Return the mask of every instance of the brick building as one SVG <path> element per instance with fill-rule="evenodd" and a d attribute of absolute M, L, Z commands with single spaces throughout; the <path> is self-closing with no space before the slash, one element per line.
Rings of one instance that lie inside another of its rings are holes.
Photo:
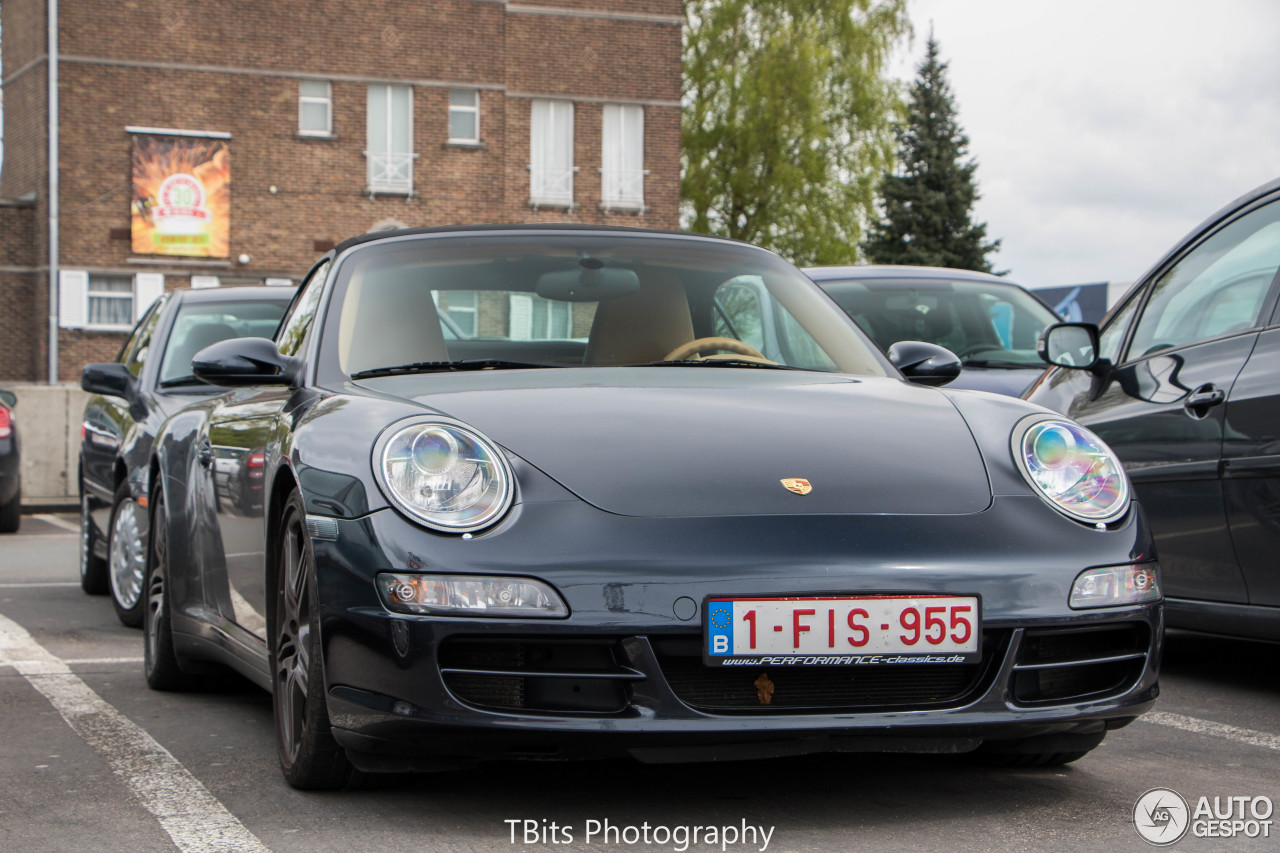
<path fill-rule="evenodd" d="M 399 0 L 128 0 L 61 0 L 57 9 L 58 236 L 56 314 L 59 378 L 74 382 L 83 363 L 114 357 L 132 320 L 162 288 L 297 282 L 320 253 L 347 236 L 385 227 L 492 222 L 583 222 L 675 228 L 678 222 L 682 4 L 677 0 Z M 0 186 L 0 380 L 47 381 L 50 319 L 49 0 L 3 0 L 4 150 Z M 167 209 L 208 217 L 200 188 L 161 184 L 158 195 L 138 187 L 153 152 L 198 150 L 206 168 L 221 170 L 216 194 L 227 204 L 221 231 L 161 233 L 158 216 Z"/>

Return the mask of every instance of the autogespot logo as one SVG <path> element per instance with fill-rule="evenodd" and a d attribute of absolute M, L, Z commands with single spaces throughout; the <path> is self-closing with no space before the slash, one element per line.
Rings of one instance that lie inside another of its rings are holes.
<path fill-rule="evenodd" d="M 1145 841 L 1157 846 L 1167 846 L 1176 843 L 1186 834 L 1190 824 L 1190 811 L 1186 800 L 1175 791 L 1165 788 L 1153 788 L 1139 797 L 1134 806 L 1133 814 L 1135 829 Z"/>

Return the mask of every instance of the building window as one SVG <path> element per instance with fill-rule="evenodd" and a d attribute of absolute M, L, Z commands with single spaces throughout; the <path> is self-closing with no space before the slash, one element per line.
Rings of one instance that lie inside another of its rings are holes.
<path fill-rule="evenodd" d="M 508 337 L 512 340 L 522 341 L 537 340 L 563 340 L 572 338 L 574 324 L 573 303 L 549 300 L 533 294 L 510 294 L 509 301 Z"/>
<path fill-rule="evenodd" d="M 121 274 L 90 274 L 82 270 L 60 270 L 59 275 L 59 325 L 64 328 L 83 328 L 114 331 L 127 331 L 144 315 L 153 302 L 165 292 L 164 275 L 155 273 Z"/>
<path fill-rule="evenodd" d="M 644 112 L 641 106 L 605 105 L 603 111 L 602 164 L 602 206 L 607 207 L 642 208 L 644 203 Z"/>
<path fill-rule="evenodd" d="M 88 306 L 87 325 L 91 327 L 131 327 L 134 321 L 134 309 L 133 280 L 131 276 L 100 275 L 89 275 L 88 286 Z"/>
<path fill-rule="evenodd" d="M 460 144 L 479 144 L 479 91 L 471 89 L 451 89 L 450 94 L 449 117 L 449 142 Z"/>
<path fill-rule="evenodd" d="M 299 86 L 299 134 L 311 136 L 328 136 L 332 134 L 332 101 L 331 84 L 326 81 L 300 81 Z"/>
<path fill-rule="evenodd" d="M 371 193 L 413 194 L 413 161 L 415 157 L 412 140 L 412 88 L 404 86 L 371 85 L 369 89 L 368 108 L 368 188 Z"/>
<path fill-rule="evenodd" d="M 478 333 L 478 294 L 474 291 L 436 291 L 433 295 L 437 302 L 437 307 L 447 318 L 446 325 L 450 324 L 454 326 L 453 332 L 463 339 L 474 338 Z"/>
<path fill-rule="evenodd" d="M 533 205 L 546 204 L 560 206 L 573 206 L 573 106 L 572 102 L 533 100 L 531 109 L 530 200 Z"/>

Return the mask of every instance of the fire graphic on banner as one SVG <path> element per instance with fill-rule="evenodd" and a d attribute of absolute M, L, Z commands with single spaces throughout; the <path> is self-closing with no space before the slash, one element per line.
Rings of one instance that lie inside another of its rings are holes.
<path fill-rule="evenodd" d="M 133 136 L 133 162 L 132 247 L 135 254 L 225 257 L 229 254 L 230 186 L 230 161 L 228 143 L 221 139 L 139 135 Z"/>

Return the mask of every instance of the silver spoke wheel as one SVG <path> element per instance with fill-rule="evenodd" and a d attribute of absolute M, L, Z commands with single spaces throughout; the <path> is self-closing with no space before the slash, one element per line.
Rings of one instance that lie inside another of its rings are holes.
<path fill-rule="evenodd" d="M 136 606 L 142 593 L 146 568 L 146 555 L 143 543 L 144 512 L 133 498 L 126 498 L 117 508 L 111 533 L 109 561 L 109 575 L 112 593 L 116 601 L 122 609 L 131 610 Z"/>

